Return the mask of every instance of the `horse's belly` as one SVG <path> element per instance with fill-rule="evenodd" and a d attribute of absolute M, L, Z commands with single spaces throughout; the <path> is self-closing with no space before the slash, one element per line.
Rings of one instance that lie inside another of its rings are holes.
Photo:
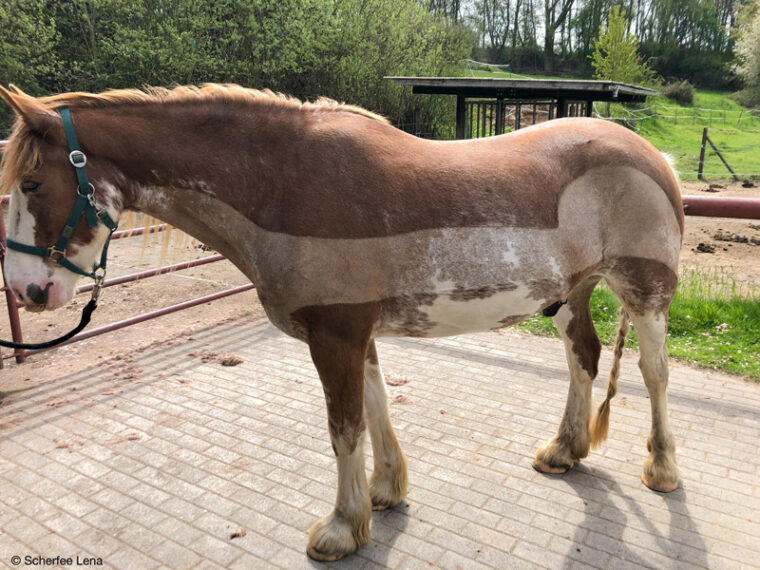
<path fill-rule="evenodd" d="M 524 320 L 547 305 L 546 298 L 536 298 L 535 291 L 527 286 L 510 284 L 509 286 L 493 287 L 486 287 L 476 290 L 459 290 L 420 295 L 412 295 L 402 298 L 384 301 L 381 316 L 375 329 L 375 336 L 395 336 L 440 337 L 498 329 Z"/>

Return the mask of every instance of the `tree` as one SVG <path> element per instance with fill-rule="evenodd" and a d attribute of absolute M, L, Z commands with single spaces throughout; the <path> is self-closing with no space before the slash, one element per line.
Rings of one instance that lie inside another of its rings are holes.
<path fill-rule="evenodd" d="M 739 16 L 739 27 L 735 49 L 736 55 L 736 72 L 743 80 L 748 89 L 760 89 L 760 0 L 756 0 L 744 7 Z"/>
<path fill-rule="evenodd" d="M 557 31 L 566 20 L 575 0 L 544 0 L 545 29 L 544 44 L 544 72 L 549 75 L 553 73 L 554 44 Z"/>
<path fill-rule="evenodd" d="M 628 32 L 629 23 L 626 17 L 626 12 L 620 6 L 616 6 L 608 12 L 608 22 L 606 27 L 600 27 L 599 36 L 593 43 L 593 53 L 590 57 L 597 78 L 617 81 L 627 83 L 639 83 L 651 85 L 656 83 L 656 75 L 643 60 L 639 52 L 639 42 L 636 35 Z"/>

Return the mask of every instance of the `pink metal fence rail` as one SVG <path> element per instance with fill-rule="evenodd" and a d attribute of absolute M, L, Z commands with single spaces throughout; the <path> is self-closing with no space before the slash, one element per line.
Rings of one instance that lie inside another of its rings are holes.
<path fill-rule="evenodd" d="M 760 219 L 760 198 L 709 197 L 686 195 L 682 196 L 685 215 L 728 218 Z M 224 297 L 246 291 L 255 288 L 252 283 L 219 292 L 139 315 L 80 333 L 65 344 L 71 343 L 125 327 Z M 106 287 L 219 261 L 225 258 L 220 255 L 214 255 L 200 259 L 162 267 L 107 280 Z M 21 305 L 6 285 L 1 289 L 5 293 L 13 341 L 23 342 L 18 309 Z M 113 234 L 115 239 L 166 230 L 166 223 L 142 228 L 120 231 Z M 2 368 L 4 359 L 15 357 L 18 363 L 23 363 L 27 355 L 37 351 L 16 350 L 10 355 L 0 355 L 0 368 Z M 0 265 L 4 266 L 5 250 L 5 230 L 3 216 L 0 214 Z M 92 288 L 91 284 L 77 288 L 77 293 L 87 292 Z M 3 196 L 1 200 L 2 208 L 8 203 L 8 196 Z M 0 152 L 4 147 L 7 141 L 0 141 Z"/>

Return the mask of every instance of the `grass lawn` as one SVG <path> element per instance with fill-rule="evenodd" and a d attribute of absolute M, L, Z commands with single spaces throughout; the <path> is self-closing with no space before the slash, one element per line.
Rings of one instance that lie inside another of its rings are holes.
<path fill-rule="evenodd" d="M 709 136 L 740 178 L 760 178 L 760 115 L 756 110 L 753 117 L 749 110 L 741 107 L 726 93 L 698 91 L 695 96 L 694 105 L 684 106 L 660 96 L 649 101 L 642 115 L 653 114 L 657 116 L 639 122 L 639 133 L 661 150 L 670 154 L 676 160 L 676 167 L 683 180 L 696 179 L 703 128 L 708 127 Z M 704 170 L 708 179 L 727 178 L 731 175 L 708 145 Z"/>
<path fill-rule="evenodd" d="M 678 291 L 670 308 L 668 346 L 670 356 L 707 368 L 718 369 L 760 380 L 760 289 L 739 291 L 730 275 L 697 271 L 689 271 L 681 275 Z M 616 297 L 602 283 L 593 293 L 591 303 L 592 316 L 601 341 L 609 347 L 613 344 L 618 324 L 619 304 Z M 544 336 L 559 336 L 550 318 L 537 315 L 518 325 L 520 329 Z M 637 349 L 636 331 L 632 329 L 626 345 Z"/>

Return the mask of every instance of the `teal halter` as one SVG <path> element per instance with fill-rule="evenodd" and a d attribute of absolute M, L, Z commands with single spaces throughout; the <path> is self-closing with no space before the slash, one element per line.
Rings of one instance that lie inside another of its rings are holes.
<path fill-rule="evenodd" d="M 108 247 L 111 237 L 117 226 L 105 209 L 97 210 L 94 199 L 94 187 L 89 181 L 86 170 L 87 157 L 80 149 L 74 128 L 69 107 L 64 107 L 59 110 L 70 152 L 69 159 L 75 170 L 78 180 L 77 199 L 69 217 L 59 237 L 53 246 L 45 248 L 20 243 L 10 239 L 6 240 L 7 247 L 20 252 L 35 255 L 52 260 L 70 271 L 102 283 L 105 273 Z M 110 231 L 102 251 L 99 263 L 95 263 L 92 270 L 88 272 L 68 260 L 66 256 L 66 248 L 77 224 L 84 214 L 90 228 L 96 227 L 99 219 Z"/>
<path fill-rule="evenodd" d="M 95 280 L 91 299 L 83 309 L 80 323 L 72 330 L 60 337 L 50 341 L 39 343 L 25 343 L 0 340 L 0 346 L 18 349 L 38 350 L 52 347 L 62 343 L 75 336 L 89 324 L 92 314 L 97 307 L 97 302 L 105 277 L 108 245 L 117 226 L 105 209 L 97 210 L 94 199 L 94 187 L 89 181 L 86 171 L 87 156 L 81 151 L 75 132 L 70 111 L 66 106 L 59 110 L 70 152 L 69 159 L 76 171 L 78 182 L 77 199 L 69 217 L 56 243 L 52 247 L 44 248 L 20 243 L 10 239 L 5 240 L 7 247 L 14 250 L 52 260 L 72 272 Z M 100 220 L 110 231 L 103 248 L 99 262 L 94 264 L 93 269 L 88 272 L 66 259 L 66 248 L 77 224 L 83 215 L 90 228 L 95 228 Z"/>

